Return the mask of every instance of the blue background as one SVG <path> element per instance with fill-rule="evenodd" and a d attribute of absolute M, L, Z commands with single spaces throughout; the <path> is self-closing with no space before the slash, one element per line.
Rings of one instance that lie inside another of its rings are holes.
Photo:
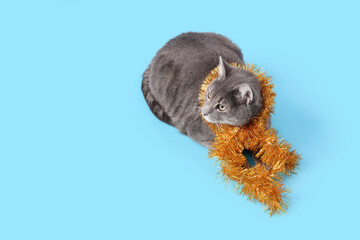
<path fill-rule="evenodd" d="M 307 239 L 352 239 L 359 238 L 359 106 L 359 5 L 354 2 L 310 1 L 262 1 L 202 1 L 155 2 L 151 1 L 0 1 L 0 239 Z M 277 94 L 273 124 L 303 157 L 298 174 L 285 179 L 285 184 L 293 190 L 289 195 L 290 208 L 286 214 L 270 218 L 262 206 L 237 195 L 216 176 L 217 168 L 207 156 L 207 150 L 173 128 L 157 120 L 148 109 L 140 90 L 142 74 L 158 49 L 169 39 L 185 31 L 208 31 L 220 33 L 228 37 L 241 47 L 246 61 L 260 66 L 273 76 Z"/>

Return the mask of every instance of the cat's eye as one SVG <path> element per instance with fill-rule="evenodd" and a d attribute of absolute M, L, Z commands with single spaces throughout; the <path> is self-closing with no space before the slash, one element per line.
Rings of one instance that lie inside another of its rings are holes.
<path fill-rule="evenodd" d="M 219 103 L 218 108 L 220 111 L 224 111 L 226 108 L 224 105 L 220 104 Z"/>

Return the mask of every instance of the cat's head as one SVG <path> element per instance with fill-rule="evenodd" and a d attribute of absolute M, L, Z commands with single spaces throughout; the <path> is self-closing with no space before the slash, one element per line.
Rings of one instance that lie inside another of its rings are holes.
<path fill-rule="evenodd" d="M 209 84 L 206 90 L 205 95 L 204 103 L 201 109 L 201 112 L 207 122 L 228 124 L 234 126 L 245 126 L 251 119 L 251 118 L 260 112 L 262 108 L 262 103 L 261 88 L 259 80 L 250 72 L 238 67 L 233 67 L 224 61 L 223 61 L 220 55 L 219 60 L 219 76 Z"/>

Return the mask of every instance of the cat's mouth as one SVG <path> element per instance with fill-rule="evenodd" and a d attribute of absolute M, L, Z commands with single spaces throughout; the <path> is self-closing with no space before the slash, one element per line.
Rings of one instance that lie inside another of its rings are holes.
<path fill-rule="evenodd" d="M 224 124 L 228 124 L 233 126 L 237 126 L 240 127 L 246 125 L 249 121 L 250 119 L 246 117 L 238 119 L 237 120 L 238 124 L 231 123 L 226 121 L 217 121 L 211 118 L 209 117 L 211 116 L 206 115 L 205 117 L 203 114 L 204 119 L 208 122 L 211 123 Z"/>
<path fill-rule="evenodd" d="M 205 116 L 203 115 L 204 118 L 207 122 L 212 123 L 217 123 L 217 122 L 213 120 L 207 115 Z"/>

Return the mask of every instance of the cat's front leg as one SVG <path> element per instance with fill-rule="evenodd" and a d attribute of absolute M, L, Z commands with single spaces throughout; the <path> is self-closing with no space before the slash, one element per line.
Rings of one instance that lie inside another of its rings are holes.
<path fill-rule="evenodd" d="M 212 144 L 214 140 L 215 136 L 215 134 L 213 132 L 202 119 L 199 119 L 196 124 L 189 125 L 186 129 L 186 135 L 187 135 L 192 139 L 198 143 L 208 148 L 212 148 Z"/>

